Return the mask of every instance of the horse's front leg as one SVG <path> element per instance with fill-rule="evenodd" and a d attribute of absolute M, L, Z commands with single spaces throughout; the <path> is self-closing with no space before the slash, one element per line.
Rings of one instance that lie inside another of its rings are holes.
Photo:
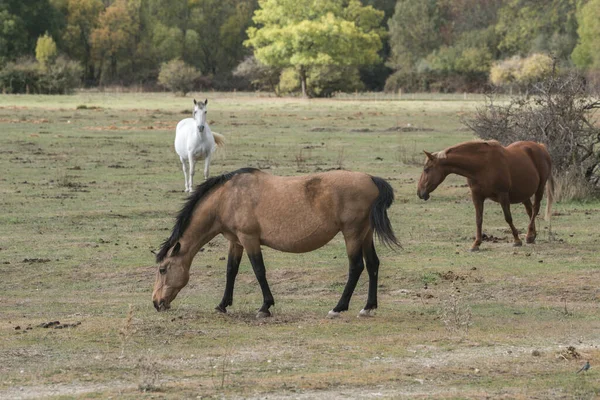
<path fill-rule="evenodd" d="M 349 270 L 348 279 L 342 295 L 337 305 L 328 313 L 328 317 L 333 318 L 339 317 L 341 312 L 348 310 L 350 300 L 364 267 L 362 245 L 358 240 L 350 240 L 345 237 L 346 241 L 346 246 L 349 263 Z"/>
<path fill-rule="evenodd" d="M 205 180 L 208 179 L 209 175 L 209 170 L 212 154 L 209 153 L 206 157 L 205 159 L 204 174 L 204 178 Z"/>
<path fill-rule="evenodd" d="M 470 251 L 474 252 L 475 251 L 479 251 L 479 248 L 482 242 L 482 226 L 483 218 L 484 202 L 484 198 L 478 194 L 472 193 L 472 200 L 475 208 L 476 220 L 476 235 L 475 240 L 470 250 Z"/>
<path fill-rule="evenodd" d="M 230 242 L 229 252 L 228 256 L 226 278 L 226 285 L 224 294 L 221 302 L 215 309 L 223 313 L 227 313 L 226 307 L 232 305 L 233 299 L 234 284 L 239 268 L 243 252 L 243 248 L 241 245 Z"/>
<path fill-rule="evenodd" d="M 259 243 L 252 243 L 252 246 L 243 246 L 245 247 L 256 277 L 260 285 L 263 296 L 263 304 L 259 310 L 256 317 L 261 318 L 270 317 L 271 315 L 269 308 L 275 304 L 269 285 L 266 278 L 266 272 L 262 254 Z"/>
<path fill-rule="evenodd" d="M 196 160 L 194 154 L 190 153 L 189 154 L 189 176 L 188 174 L 189 182 L 188 186 L 189 188 L 189 192 L 193 192 L 193 177 L 195 173 L 195 168 Z"/>
<path fill-rule="evenodd" d="M 190 191 L 189 186 L 188 176 L 187 167 L 185 160 L 184 161 L 183 157 L 180 157 L 181 165 L 182 163 L 182 168 L 184 176 L 185 184 L 185 192 L 189 192 Z"/>
<path fill-rule="evenodd" d="M 503 212 L 505 219 L 509 226 L 512 232 L 514 240 L 513 246 L 518 247 L 522 246 L 522 241 L 520 240 L 518 232 L 513 223 L 512 216 L 510 209 L 510 204 L 508 194 L 504 194 L 499 199 Z"/>

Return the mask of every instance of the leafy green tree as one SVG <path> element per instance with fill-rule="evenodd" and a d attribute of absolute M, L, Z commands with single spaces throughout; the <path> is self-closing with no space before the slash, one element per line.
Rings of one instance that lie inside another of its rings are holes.
<path fill-rule="evenodd" d="M 428 0 L 416 2 L 411 0 L 399 0 L 396 5 L 394 16 L 389 20 L 389 30 L 391 50 L 391 56 L 388 62 L 389 66 L 396 70 L 410 71 L 416 63 L 442 44 L 440 32 L 441 22 L 440 12 L 437 6 L 436 0 Z"/>
<path fill-rule="evenodd" d="M 378 27 L 384 13 L 369 6 L 365 7 L 357 0 L 259 0 L 259 9 L 255 12 L 253 20 L 259 26 L 249 28 L 247 32 L 249 38 L 244 44 L 254 49 L 254 56 L 264 64 L 283 68 L 294 67 L 299 75 L 303 96 L 308 96 L 307 81 L 310 72 L 314 67 L 339 66 L 352 66 L 367 65 L 378 61 L 378 52 L 381 47 L 381 32 Z"/>
<path fill-rule="evenodd" d="M 576 30 L 576 12 L 578 0 L 508 0 L 499 11 L 498 21 L 496 25 L 496 31 L 501 38 L 498 48 L 504 56 L 517 55 L 525 56 L 533 51 L 553 52 L 557 57 L 565 58 L 569 56 L 575 44 Z"/>
<path fill-rule="evenodd" d="M 119 77 L 119 63 L 131 63 L 132 57 L 136 52 L 136 30 L 134 29 L 138 23 L 137 19 L 138 15 L 135 12 L 136 3 L 129 0 L 116 0 L 113 4 L 106 9 L 100 16 L 98 22 L 98 27 L 94 29 L 91 36 L 92 54 L 100 67 L 102 72 L 100 82 L 108 82 L 117 80 Z"/>
<path fill-rule="evenodd" d="M 37 43 L 35 52 L 36 54 L 36 58 L 40 64 L 43 68 L 47 68 L 49 64 L 53 63 L 57 56 L 57 47 L 55 42 L 51 36 L 47 33 L 43 36 L 39 37 Z"/>
<path fill-rule="evenodd" d="M 257 6 L 257 0 L 147 0 L 149 19 L 147 30 L 152 44 L 147 53 L 152 53 L 159 64 L 177 57 L 212 76 L 216 76 L 222 80 L 230 77 L 233 70 L 250 52 L 242 43 L 247 38 L 246 30 L 252 21 L 252 15 Z"/>
<path fill-rule="evenodd" d="M 579 40 L 577 45 L 573 51 L 572 56 L 573 61 L 578 67 L 587 68 L 600 69 L 600 0 L 591 0 L 580 9 L 577 16 L 579 24 L 578 32 L 579 36 Z"/>
<path fill-rule="evenodd" d="M 63 45 L 67 54 L 72 58 L 78 60 L 82 63 L 84 70 L 84 79 L 87 81 L 95 80 L 95 73 L 94 64 L 92 58 L 92 46 L 91 39 L 92 33 L 98 25 L 98 20 L 101 13 L 104 9 L 104 5 L 101 0 L 66 0 L 63 11 L 66 15 L 66 25 L 62 34 Z"/>
<path fill-rule="evenodd" d="M 41 36 L 47 31 L 51 33 L 55 31 L 56 22 L 59 15 L 55 8 L 49 2 L 49 0 L 0 0 L 0 66 L 8 61 L 13 60 L 25 55 L 33 55 L 37 40 Z"/>

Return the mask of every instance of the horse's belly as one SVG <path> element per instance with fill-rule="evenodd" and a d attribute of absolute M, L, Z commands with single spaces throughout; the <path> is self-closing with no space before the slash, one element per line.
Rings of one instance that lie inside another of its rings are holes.
<path fill-rule="evenodd" d="M 280 251 L 292 253 L 303 253 L 313 251 L 323 246 L 333 239 L 340 230 L 331 228 L 333 229 L 317 230 L 304 233 L 292 230 L 285 232 L 272 233 L 261 235 L 261 244 Z"/>

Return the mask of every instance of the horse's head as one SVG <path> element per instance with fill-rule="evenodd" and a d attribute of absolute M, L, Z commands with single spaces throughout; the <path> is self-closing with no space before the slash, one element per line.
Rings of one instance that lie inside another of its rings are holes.
<path fill-rule="evenodd" d="M 419 180 L 417 194 L 420 199 L 428 200 L 430 193 L 434 191 L 440 183 L 442 183 L 447 175 L 440 161 L 444 157 L 440 157 L 439 153 L 434 153 L 434 154 L 424 151 L 425 155 L 427 156 L 425 161 L 424 168 Z"/>
<path fill-rule="evenodd" d="M 157 311 L 162 311 L 170 308 L 170 304 L 175 298 L 181 289 L 188 283 L 189 277 L 189 270 L 191 261 L 181 250 L 181 245 L 178 241 L 168 252 L 166 256 L 159 264 L 152 296 L 153 303 Z"/>
<path fill-rule="evenodd" d="M 202 132 L 204 131 L 207 115 L 207 105 L 208 101 L 206 98 L 204 102 L 197 102 L 194 98 L 194 103 L 193 118 L 195 119 L 198 129 Z"/>

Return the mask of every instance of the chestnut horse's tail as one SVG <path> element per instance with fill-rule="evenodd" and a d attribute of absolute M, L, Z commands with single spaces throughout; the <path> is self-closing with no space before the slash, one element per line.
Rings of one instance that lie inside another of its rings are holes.
<path fill-rule="evenodd" d="M 370 217 L 371 221 L 371 226 L 378 237 L 381 243 L 392 249 L 395 247 L 401 247 L 401 246 L 393 231 L 390 221 L 387 214 L 387 209 L 390 207 L 394 200 L 394 195 L 393 188 L 382 178 L 371 176 L 372 180 L 379 190 L 379 194 L 372 206 Z"/>
<path fill-rule="evenodd" d="M 546 221 L 550 221 L 551 217 L 551 210 L 554 199 L 554 182 L 553 175 L 554 174 L 550 173 L 548 180 L 546 184 L 546 196 L 547 198 L 545 214 L 545 219 Z"/>

